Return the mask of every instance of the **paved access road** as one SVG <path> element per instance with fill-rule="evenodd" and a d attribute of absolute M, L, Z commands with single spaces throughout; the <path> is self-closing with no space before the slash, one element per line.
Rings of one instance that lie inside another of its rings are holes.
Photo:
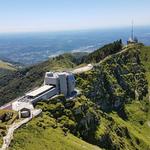
<path fill-rule="evenodd" d="M 87 66 L 81 67 L 76 69 L 72 71 L 72 73 L 77 74 L 79 74 L 90 70 L 94 67 L 93 66 L 92 64 L 88 64 Z"/>

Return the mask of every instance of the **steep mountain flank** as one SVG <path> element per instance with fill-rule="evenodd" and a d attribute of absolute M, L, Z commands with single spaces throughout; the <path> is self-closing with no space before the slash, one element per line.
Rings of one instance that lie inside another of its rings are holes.
<path fill-rule="evenodd" d="M 141 55 L 142 64 L 143 64 L 146 71 L 146 75 L 149 82 L 150 84 L 150 46 L 145 46 L 141 47 L 141 52 L 140 57 Z"/>
<path fill-rule="evenodd" d="M 97 125 L 99 124 L 99 114 L 98 107 L 96 110 L 96 105 L 89 100 L 85 97 L 84 96 L 80 96 L 72 100 L 66 100 L 63 96 L 59 96 L 55 98 L 48 101 L 47 104 L 44 102 L 39 102 L 36 107 L 39 108 L 40 108 L 47 114 L 51 117 L 55 118 L 58 125 L 60 124 L 60 127 L 62 127 L 62 129 L 68 131 L 77 136 L 90 141 L 91 139 L 92 141 L 92 135 L 95 133 Z"/>
<path fill-rule="evenodd" d="M 140 100 L 148 93 L 148 84 L 146 79 L 145 78 L 145 71 L 141 63 L 139 56 L 139 48 L 138 50 L 136 46 L 131 48 L 129 47 L 124 49 L 120 52 L 116 54 L 110 56 L 105 59 L 95 66 L 93 70 L 89 72 L 85 73 L 82 74 L 77 77 L 78 84 L 82 91 L 84 95 L 100 106 L 102 110 L 107 111 L 112 111 L 110 110 L 121 108 L 121 106 L 125 103 L 135 99 Z"/>
<path fill-rule="evenodd" d="M 119 116 L 116 112 L 112 112 L 108 114 L 102 115 L 101 116 L 101 123 L 97 129 L 95 136 L 95 140 L 97 141 L 97 145 L 108 150 L 127 150 L 131 149 L 136 150 L 149 150 L 150 144 L 149 140 L 150 134 L 150 128 L 148 125 L 148 121 L 150 118 L 150 114 L 149 116 L 150 110 L 150 104 L 148 103 L 148 99 L 146 99 L 141 102 L 139 101 L 133 101 L 130 103 L 125 105 L 125 111 L 127 118 L 128 119 L 124 119 Z"/>
<path fill-rule="evenodd" d="M 41 108 L 43 111 L 41 116 L 33 120 L 22 128 L 18 130 L 14 136 L 14 140 L 11 144 L 10 149 L 16 149 L 14 150 L 25 149 L 23 150 L 34 149 L 39 150 L 43 148 L 46 149 L 57 150 L 61 150 L 63 149 L 68 150 L 72 149 L 77 150 L 85 149 L 90 150 L 99 150 L 100 148 L 91 145 L 79 139 L 79 137 L 85 139 L 89 138 L 89 140 L 92 140 L 93 134 L 95 133 L 97 125 L 99 124 L 99 118 L 98 113 L 94 108 L 94 104 L 87 99 L 83 96 L 70 101 L 66 100 L 64 96 L 62 95 L 61 95 L 57 97 L 50 100 L 47 100 L 47 102 L 39 102 L 36 106 L 37 108 Z M 30 139 L 26 138 L 26 136 L 30 137 Z M 75 136 L 71 135 L 74 134 Z M 20 142 L 23 141 L 25 142 Z"/>
<path fill-rule="evenodd" d="M 18 130 L 14 137 L 14 139 L 10 146 L 9 150 L 48 150 L 72 150 L 70 149 L 77 150 L 101 150 L 99 147 L 95 146 L 92 145 L 86 142 L 81 139 L 76 137 L 69 133 L 67 135 L 64 135 L 64 132 L 60 129 L 59 128 L 55 129 L 51 127 L 47 128 L 43 128 L 36 125 L 36 123 L 40 121 L 40 118 L 36 118 L 33 123 L 33 121 L 32 121 L 27 125 L 29 126 L 25 126 Z"/>
<path fill-rule="evenodd" d="M 146 60 L 150 59 L 149 58 L 148 51 L 146 51 L 144 46 L 139 45 L 133 45 L 126 47 L 120 52 L 116 54 L 110 56 L 106 58 L 95 66 L 93 70 L 82 74 L 77 76 L 78 85 L 82 91 L 85 96 L 92 101 L 103 111 L 100 116 L 100 123 L 97 127 L 94 138 L 95 142 L 94 143 L 98 145 L 102 148 L 115 150 L 119 149 L 136 149 L 140 150 L 144 149 L 148 150 L 150 146 L 149 138 L 150 136 L 150 128 L 149 124 L 150 116 L 150 106 L 148 92 L 148 83 L 146 79 L 149 79 L 148 66 L 149 61 L 145 61 L 143 55 L 147 56 Z"/>

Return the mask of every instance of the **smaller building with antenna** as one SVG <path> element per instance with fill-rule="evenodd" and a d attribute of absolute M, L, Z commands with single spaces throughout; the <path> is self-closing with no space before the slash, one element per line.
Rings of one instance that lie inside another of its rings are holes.
<path fill-rule="evenodd" d="M 135 37 L 134 32 L 134 24 L 132 20 L 132 27 L 131 32 L 131 36 L 127 42 L 127 44 L 134 44 L 138 43 L 138 39 L 139 38 Z"/>

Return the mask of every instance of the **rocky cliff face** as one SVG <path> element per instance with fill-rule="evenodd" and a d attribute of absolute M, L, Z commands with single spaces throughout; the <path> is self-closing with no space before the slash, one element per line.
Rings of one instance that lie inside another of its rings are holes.
<path fill-rule="evenodd" d="M 96 106 L 89 100 L 84 96 L 78 97 L 76 99 L 67 101 L 64 97 L 65 96 L 61 95 L 57 97 L 48 101 L 47 103 L 43 102 L 39 102 L 36 107 L 40 108 L 45 112 L 47 116 L 52 117 L 50 118 L 55 119 L 54 124 L 53 126 L 58 127 L 58 126 L 62 128 L 63 129 L 65 133 L 70 132 L 77 136 L 87 140 L 92 140 L 92 134 L 95 133 L 96 129 L 96 128 L 99 123 L 100 118 L 98 114 L 99 114 L 97 110 L 96 111 Z"/>
<path fill-rule="evenodd" d="M 105 59 L 95 66 L 93 70 L 89 72 L 82 74 L 77 77 L 78 84 L 81 89 L 83 89 L 82 91 L 85 96 L 90 99 L 101 107 L 102 110 L 106 111 L 110 111 L 113 109 L 117 109 L 123 106 L 123 104 L 134 99 L 136 99 L 141 100 L 148 92 L 148 86 L 147 82 L 145 78 L 145 71 L 140 61 L 139 56 L 139 50 L 135 47 L 129 48 L 129 47 L 116 54 L 110 56 Z"/>

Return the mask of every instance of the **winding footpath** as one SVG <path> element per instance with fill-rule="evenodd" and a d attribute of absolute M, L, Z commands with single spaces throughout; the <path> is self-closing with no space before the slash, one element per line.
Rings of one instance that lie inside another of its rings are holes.
<path fill-rule="evenodd" d="M 12 139 L 13 139 L 13 135 L 14 131 L 31 120 L 33 118 L 39 115 L 40 113 L 41 115 L 42 110 L 40 109 L 35 109 L 31 111 L 33 112 L 32 113 L 31 117 L 25 119 L 20 121 L 21 122 L 14 123 L 11 125 L 10 126 L 7 132 L 7 134 L 4 138 L 3 136 L 3 144 L 1 148 L 0 149 L 1 150 L 7 150 L 10 144 Z"/>

